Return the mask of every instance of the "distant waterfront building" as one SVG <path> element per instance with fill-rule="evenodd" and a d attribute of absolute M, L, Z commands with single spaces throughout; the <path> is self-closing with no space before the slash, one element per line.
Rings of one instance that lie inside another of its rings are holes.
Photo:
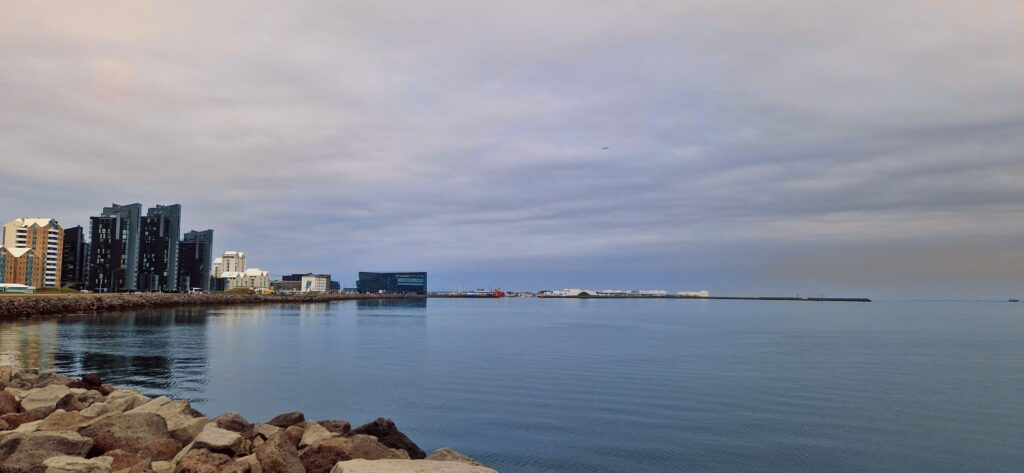
<path fill-rule="evenodd" d="M 140 218 L 139 251 L 139 263 L 137 289 L 143 291 L 166 292 L 177 292 L 179 261 L 179 246 L 181 207 L 178 203 L 171 205 L 158 205 L 148 210 L 146 216 Z"/>
<path fill-rule="evenodd" d="M 88 284 L 90 244 L 86 240 L 86 230 L 80 226 L 64 229 L 62 257 L 61 286 L 84 290 Z"/>
<path fill-rule="evenodd" d="M 359 272 L 359 278 L 357 282 L 357 289 L 359 293 L 409 294 L 427 295 L 427 272 L 397 272 L 391 273 L 369 272 Z"/>
<path fill-rule="evenodd" d="M 330 275 L 318 275 L 310 274 L 302 276 L 301 283 L 301 292 L 327 292 L 330 287 Z"/>
<path fill-rule="evenodd" d="M 213 258 L 212 259 L 213 229 L 203 231 L 191 231 L 185 234 L 184 238 L 179 244 L 178 256 L 179 260 L 179 276 L 178 287 L 180 291 L 188 291 L 192 289 L 201 289 L 207 292 L 211 290 L 211 282 Z"/>
<path fill-rule="evenodd" d="M 40 258 L 41 284 L 35 287 L 47 287 L 54 288 L 59 287 L 61 282 L 63 239 L 63 229 L 56 220 L 45 218 L 19 218 L 6 223 L 3 228 L 3 246 L 10 249 L 21 248 L 30 248 L 34 251 L 35 257 Z"/>
<path fill-rule="evenodd" d="M 219 277 L 214 278 L 214 290 L 225 291 L 232 289 L 238 288 L 259 289 L 270 288 L 269 273 L 270 272 L 256 268 L 251 268 L 241 272 L 231 271 L 222 272 Z"/>
<path fill-rule="evenodd" d="M 212 271 L 214 278 L 220 278 L 222 273 L 229 272 L 243 272 L 247 269 L 246 256 L 245 252 L 239 251 L 225 251 L 222 256 L 214 260 Z"/>
<path fill-rule="evenodd" d="M 139 258 L 139 240 L 142 206 L 138 203 L 124 205 L 113 204 L 109 207 L 104 208 L 100 216 L 90 218 L 90 233 L 91 245 L 88 289 L 97 292 L 111 292 L 136 290 Z"/>
<path fill-rule="evenodd" d="M 9 248 L 5 246 L 0 246 L 0 283 L 30 286 L 34 288 L 42 287 L 44 279 L 44 267 L 41 263 L 41 259 L 36 257 L 35 251 L 31 248 L 24 247 L 16 248 Z"/>
<path fill-rule="evenodd" d="M 681 297 L 690 298 L 706 298 L 710 297 L 710 292 L 705 290 L 700 291 L 681 291 L 677 292 L 677 296 Z"/>
<path fill-rule="evenodd" d="M 340 289 L 340 283 L 333 281 L 331 274 L 320 274 L 306 273 L 304 274 L 298 274 L 284 275 L 281 280 L 276 289 L 283 292 L 321 292 L 336 291 Z"/>

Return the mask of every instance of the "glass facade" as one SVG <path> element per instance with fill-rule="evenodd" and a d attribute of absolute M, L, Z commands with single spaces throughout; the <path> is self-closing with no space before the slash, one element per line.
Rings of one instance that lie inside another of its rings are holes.
<path fill-rule="evenodd" d="M 427 272 L 404 272 L 392 273 L 360 272 L 356 287 L 359 293 L 409 294 L 427 295 Z"/>

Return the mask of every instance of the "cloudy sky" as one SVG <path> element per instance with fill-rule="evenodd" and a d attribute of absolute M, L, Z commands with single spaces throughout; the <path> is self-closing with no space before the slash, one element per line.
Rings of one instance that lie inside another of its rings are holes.
<path fill-rule="evenodd" d="M 304 271 L 330 272 L 350 286 L 359 270 L 430 270 L 432 289 L 491 287 L 534 289 L 566 287 L 704 289 L 720 294 L 814 294 L 889 297 L 1004 297 L 1024 295 L 1024 4 L 1018 0 L 960 1 L 596 1 L 70 2 L 0 0 L 0 221 L 21 216 L 53 216 L 66 226 L 83 225 L 109 203 L 183 204 L 185 229 L 215 228 L 217 250 L 245 249 L 251 263 L 277 274 Z"/>

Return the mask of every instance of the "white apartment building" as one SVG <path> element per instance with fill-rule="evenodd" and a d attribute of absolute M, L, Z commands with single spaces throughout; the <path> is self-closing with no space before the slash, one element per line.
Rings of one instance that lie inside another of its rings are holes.
<path fill-rule="evenodd" d="M 211 273 L 214 278 L 222 277 L 222 273 L 242 273 L 247 270 L 246 257 L 245 252 L 239 251 L 225 251 L 222 256 L 214 260 Z"/>
<path fill-rule="evenodd" d="M 6 223 L 3 227 L 3 246 L 10 249 L 15 248 L 32 248 L 38 257 L 42 257 L 44 262 L 44 270 L 42 282 L 42 287 L 59 287 L 61 279 L 61 269 L 63 246 L 63 229 L 56 220 L 45 218 L 19 218 Z"/>
<path fill-rule="evenodd" d="M 326 292 L 329 290 L 330 280 L 326 275 L 318 275 L 311 274 L 302 276 L 301 283 L 301 292 Z"/>
<path fill-rule="evenodd" d="M 225 280 L 225 285 L 224 290 L 239 288 L 259 289 L 270 288 L 270 283 L 269 272 L 258 268 L 251 268 L 243 271 L 226 271 L 221 273 L 218 277 Z"/>

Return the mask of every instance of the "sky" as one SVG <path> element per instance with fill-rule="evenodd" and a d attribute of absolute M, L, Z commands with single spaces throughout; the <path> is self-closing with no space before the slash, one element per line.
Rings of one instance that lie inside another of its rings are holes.
<path fill-rule="evenodd" d="M 1002 298 L 1024 296 L 1024 6 L 1019 0 L 963 1 L 539 1 L 151 2 L 65 2 L 0 0 L 0 218 L 55 217 L 65 226 L 84 225 L 110 203 L 183 204 L 183 229 L 215 229 L 215 251 L 244 250 L 251 264 L 276 274 L 328 271 L 348 287 L 358 271 L 425 270 L 432 289 L 554 289 L 558 288 L 704 290 L 720 295 L 823 295 L 892 298 Z"/>

